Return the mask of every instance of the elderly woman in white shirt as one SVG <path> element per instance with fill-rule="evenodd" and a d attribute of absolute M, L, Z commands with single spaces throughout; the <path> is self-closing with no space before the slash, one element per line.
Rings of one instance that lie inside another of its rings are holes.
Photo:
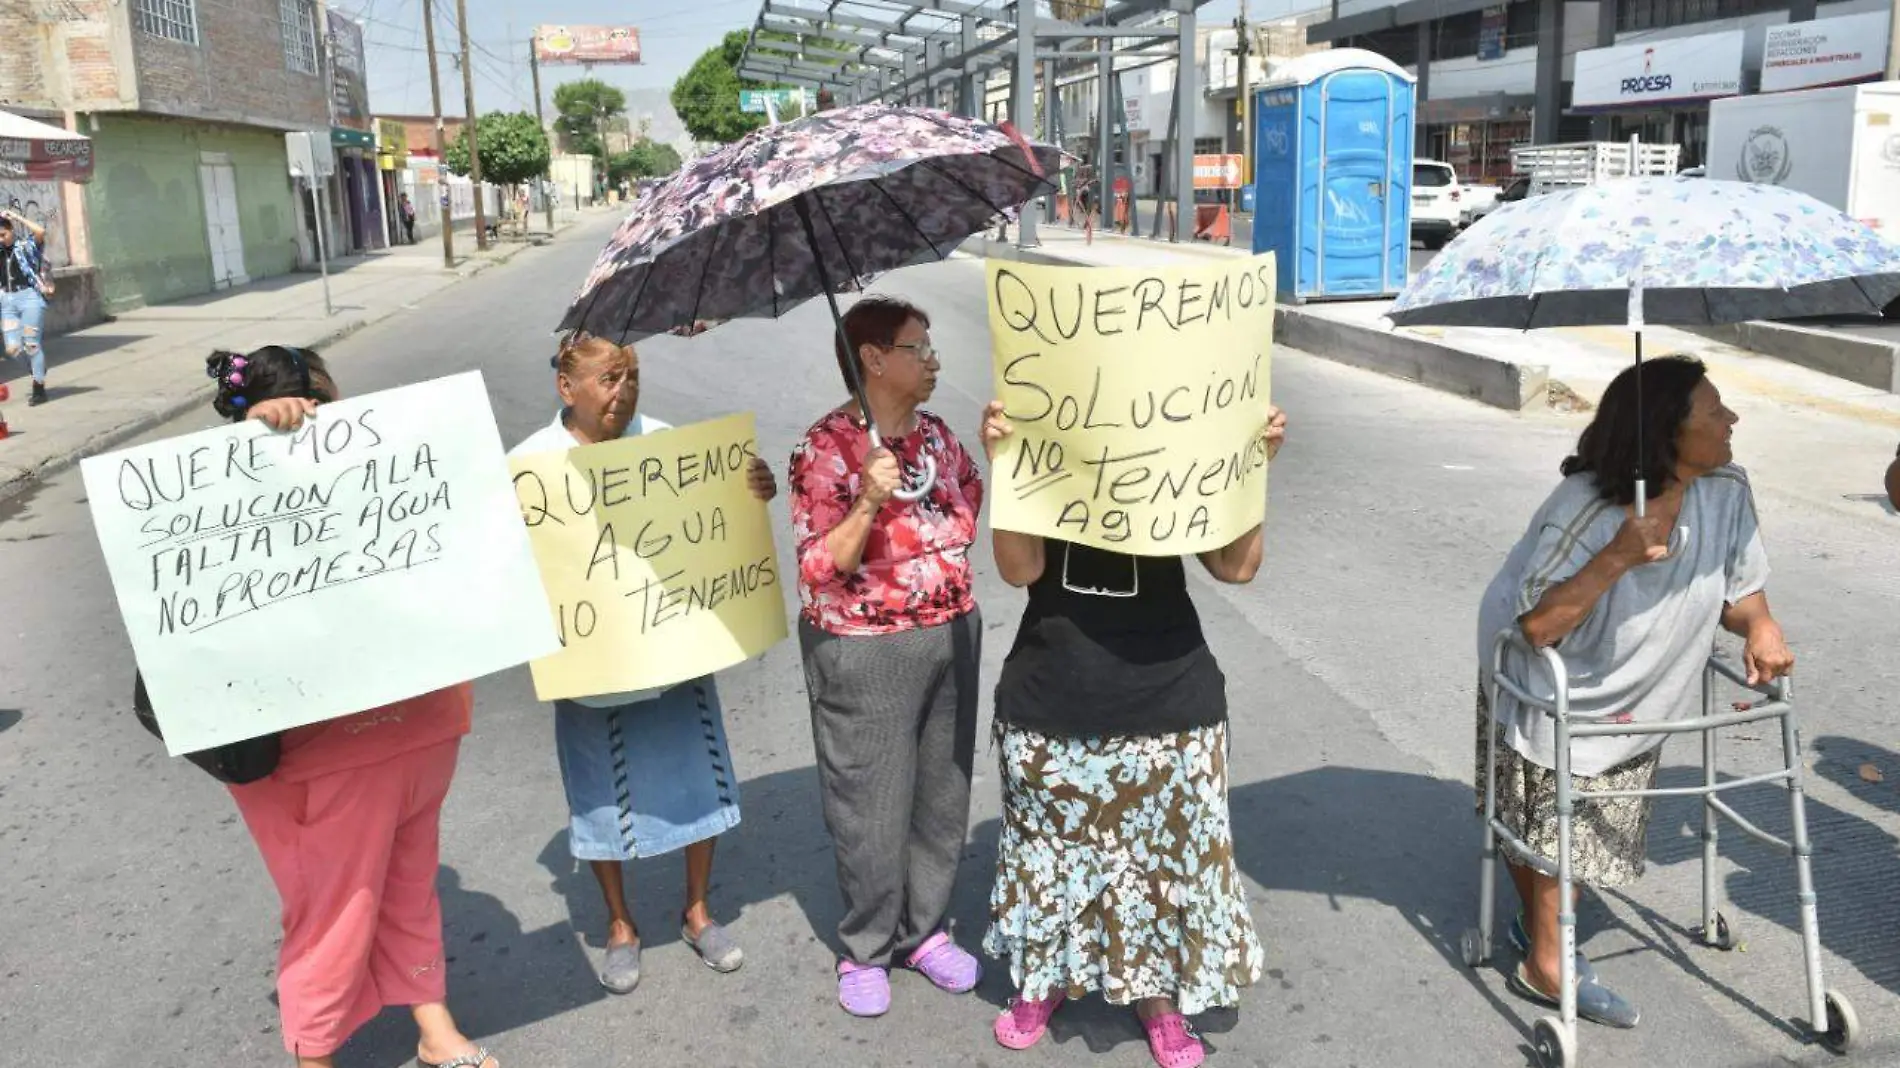
<path fill-rule="evenodd" d="M 1489 667 L 1494 637 L 1515 624 L 1533 648 L 1554 647 L 1566 660 L 1573 712 L 1641 723 L 1675 719 L 1692 706 L 1718 626 L 1744 638 L 1747 678 L 1762 684 L 1792 672 L 1793 660 L 1767 602 L 1768 565 L 1747 474 L 1733 463 L 1731 438 L 1737 421 L 1697 360 L 1667 357 L 1633 367 L 1614 380 L 1562 472 L 1566 476 L 1538 512 L 1486 593 L 1480 620 L 1480 662 Z M 1496 734 L 1498 817 L 1547 860 L 1556 855 L 1554 731 L 1549 717 L 1499 692 L 1499 708 L 1491 710 L 1481 682 L 1477 718 L 1477 788 L 1482 809 L 1489 740 Z M 1577 802 L 1571 840 L 1572 875 L 1580 884 L 1605 887 L 1627 884 L 1642 875 L 1652 799 L 1618 798 Z M 1557 880 L 1515 863 L 1509 869 L 1525 910 L 1511 926 L 1511 938 L 1526 958 L 1508 982 L 1515 994 L 1555 1006 L 1560 972 L 1559 890 Z M 1653 786 L 1665 735 L 1585 738 L 1571 742 L 1573 781 L 1580 790 L 1645 790 Z M 1634 1027 L 1641 1015 L 1635 1006 L 1606 987 L 1578 953 L 1578 1015 L 1608 1026 Z M 1515 650 L 1505 659 L 1505 673 L 1530 693 L 1548 694 L 1540 669 Z M 1645 518 L 1634 517 L 1635 479 L 1640 474 L 1650 490 Z"/>
<path fill-rule="evenodd" d="M 598 979 L 612 993 L 630 993 L 640 980 L 640 942 L 624 889 L 624 861 L 685 850 L 686 888 L 681 934 L 707 965 L 723 973 L 738 969 L 744 955 L 728 931 L 713 919 L 707 903 L 716 836 L 739 823 L 738 792 L 715 681 L 709 676 L 656 692 L 615 694 L 555 703 L 556 749 L 570 811 L 570 849 L 575 859 L 589 863 L 603 892 L 609 916 L 607 951 Z M 595 337 L 576 336 L 563 345 L 555 361 L 557 389 L 564 405 L 552 424 L 521 442 L 511 456 L 563 450 L 668 429 L 667 424 L 638 413 L 639 365 L 636 350 Z M 768 465 L 754 457 L 746 474 L 753 495 L 766 502 L 778 489 Z"/>

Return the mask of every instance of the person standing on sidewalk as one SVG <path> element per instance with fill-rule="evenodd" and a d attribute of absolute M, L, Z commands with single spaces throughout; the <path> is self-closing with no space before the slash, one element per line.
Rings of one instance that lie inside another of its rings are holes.
<path fill-rule="evenodd" d="M 613 994 L 631 993 L 641 978 L 640 941 L 624 888 L 624 863 L 684 849 L 685 905 L 680 917 L 682 938 L 714 971 L 733 972 L 743 964 L 743 951 L 724 927 L 713 920 L 708 904 L 716 837 L 740 823 L 737 785 L 714 678 L 707 676 L 657 691 L 611 694 L 555 702 L 555 747 L 570 813 L 569 849 L 575 859 L 589 864 L 602 891 L 609 916 L 606 953 L 598 982 Z M 511 456 L 566 450 L 670 429 L 667 423 L 639 414 L 639 363 L 635 349 L 595 337 L 571 337 L 555 358 L 555 386 L 564 405 L 554 421 L 513 448 Z M 775 498 L 778 489 L 768 466 L 755 456 L 745 472 L 750 490 L 761 502 Z"/>
<path fill-rule="evenodd" d="M 898 299 L 868 295 L 845 313 L 836 358 L 857 361 L 871 415 L 884 434 L 884 448 L 872 449 L 864 413 L 854 399 L 812 425 L 792 456 L 790 478 L 802 608 L 799 630 L 826 823 L 832 837 L 844 914 L 839 924 L 839 1002 L 854 1017 L 881 1016 L 890 1008 L 889 968 L 899 960 L 948 993 L 966 993 L 980 981 L 980 963 L 943 929 L 966 834 L 977 717 L 981 624 L 967 553 L 976 536 L 984 488 L 976 465 L 943 420 L 919 408 L 934 391 L 938 366 L 924 311 Z M 920 469 L 926 456 L 936 464 L 936 484 L 915 502 L 897 498 L 905 468 Z"/>
<path fill-rule="evenodd" d="M 1554 726 L 1548 714 L 1523 705 L 1501 687 L 1493 709 L 1489 681 L 1495 640 L 1515 626 L 1530 646 L 1558 650 L 1569 673 L 1569 707 L 1574 718 L 1651 724 L 1679 717 L 1694 704 L 1718 626 L 1743 638 L 1748 683 L 1764 685 L 1792 672 L 1794 661 L 1764 594 L 1770 573 L 1749 481 L 1733 462 L 1732 435 L 1739 418 L 1725 406 L 1700 361 L 1672 356 L 1632 366 L 1613 379 L 1554 489 L 1487 589 L 1480 610 L 1475 772 L 1476 808 L 1483 816 L 1488 775 L 1495 774 L 1496 816 L 1509 831 L 1554 866 L 1558 848 Z M 1643 874 L 1653 797 L 1612 797 L 1576 801 L 1569 843 L 1575 883 L 1602 888 L 1628 885 Z M 1559 881 L 1515 861 L 1508 866 L 1523 907 L 1508 935 L 1525 959 L 1507 981 L 1519 997 L 1549 1006 L 1558 1005 L 1561 947 Z M 1654 784 L 1666 735 L 1579 738 L 1569 743 L 1573 788 L 1591 793 L 1648 790 Z M 1637 1026 L 1640 1010 L 1606 985 L 1578 950 L 1576 1005 L 1579 1017 L 1619 1029 Z M 1543 671 L 1508 646 L 1502 670 L 1520 689 L 1549 698 Z M 1650 492 L 1645 517 L 1634 513 L 1636 477 L 1645 479 Z"/>
<path fill-rule="evenodd" d="M 32 382 L 29 406 L 36 406 L 47 402 L 46 362 L 43 344 L 43 328 L 48 299 L 53 295 L 53 285 L 45 275 L 43 248 L 44 228 L 9 209 L 0 209 L 0 338 L 4 338 L 4 352 L 10 359 L 23 356 L 28 360 Z"/>
<path fill-rule="evenodd" d="M 1008 962 L 1018 994 L 992 1025 L 998 1043 L 1022 1051 L 1039 1042 L 1063 1000 L 1098 990 L 1110 1004 L 1133 1005 L 1160 1068 L 1193 1068 L 1206 1054 L 1185 1016 L 1238 1004 L 1242 989 L 1257 981 L 1265 960 L 1234 855 L 1228 800 L 1228 713 L 1224 677 L 1205 639 L 1180 557 L 1137 557 L 1024 533 L 993 530 L 994 558 L 1004 581 L 1029 590 L 1028 604 L 996 689 L 995 716 L 1004 809 L 985 951 Z M 1200 566 L 1221 583 L 1244 584 L 1256 578 L 1263 556 L 1263 528 L 1257 525 L 1230 544 L 1198 555 Z M 1011 430 L 999 401 L 986 410 L 982 442 L 992 460 Z M 1285 441 L 1286 417 L 1275 407 L 1262 434 L 1269 461 Z"/>
<path fill-rule="evenodd" d="M 409 195 L 405 193 L 400 195 L 399 202 L 399 213 L 406 237 L 406 243 L 412 245 L 416 243 L 415 231 L 417 214 L 416 209 Z"/>
<path fill-rule="evenodd" d="M 379 708 L 283 732 L 277 767 L 261 780 L 228 787 L 282 900 L 282 935 L 277 986 L 284 1044 L 300 1068 L 334 1068 L 336 1050 L 386 1006 L 409 1006 L 420 1032 L 416 1058 L 420 1068 L 499 1068 L 499 1061 L 460 1032 L 445 1003 L 447 974 L 439 893 L 440 814 L 455 772 L 461 739 L 470 731 L 473 684 L 463 683 Z M 334 380 L 316 353 L 288 346 L 268 346 L 245 355 L 219 351 L 206 364 L 219 385 L 214 410 L 233 422 L 258 419 L 281 433 L 297 430 L 318 406 L 340 396 Z M 324 655 L 318 644 L 307 655 Z"/>

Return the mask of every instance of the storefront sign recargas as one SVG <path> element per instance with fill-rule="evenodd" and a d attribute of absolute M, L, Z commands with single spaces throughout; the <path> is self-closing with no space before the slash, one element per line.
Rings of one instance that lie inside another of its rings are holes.
<path fill-rule="evenodd" d="M 1746 32 L 1733 31 L 1584 51 L 1576 54 L 1572 98 L 1575 109 L 1600 109 L 1708 99 L 1740 94 Z"/>

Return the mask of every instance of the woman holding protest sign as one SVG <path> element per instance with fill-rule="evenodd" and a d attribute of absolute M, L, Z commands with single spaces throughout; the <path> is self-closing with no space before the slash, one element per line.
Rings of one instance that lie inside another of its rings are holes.
<path fill-rule="evenodd" d="M 417 1060 L 425 1068 L 499 1068 L 499 1062 L 460 1033 L 444 1002 L 447 981 L 438 886 L 440 813 L 455 771 L 461 738 L 471 729 L 472 685 L 464 683 L 369 711 L 282 732 L 275 769 L 262 779 L 229 787 L 279 892 L 283 909 L 278 991 L 284 1041 L 300 1068 L 333 1068 L 335 1050 L 386 1006 L 410 1006 L 420 1031 Z M 215 411 L 234 422 L 257 418 L 279 432 L 293 431 L 340 392 L 320 357 L 306 349 L 269 345 L 246 355 L 219 351 L 208 360 L 208 373 L 218 381 Z"/>
<path fill-rule="evenodd" d="M 872 449 L 865 414 L 854 400 L 828 413 L 807 432 L 791 461 L 792 507 L 803 609 L 799 627 L 826 822 L 832 836 L 844 913 L 837 932 L 844 951 L 838 965 L 840 1004 L 852 1016 L 880 1016 L 890 1008 L 889 968 L 899 960 L 948 993 L 967 993 L 980 979 L 980 964 L 943 929 L 966 831 L 977 716 L 977 677 L 981 629 L 967 553 L 975 537 L 984 491 L 977 467 L 945 422 L 919 407 L 933 394 L 938 366 L 924 311 L 898 299 L 868 295 L 844 313 L 836 357 L 857 362 L 871 416 L 885 435 L 883 448 Z M 897 496 L 905 468 L 923 468 L 927 457 L 939 472 L 934 485 L 916 501 Z"/>
<path fill-rule="evenodd" d="M 717 690 L 710 675 L 658 691 L 612 694 L 555 702 L 556 749 L 570 812 L 570 851 L 576 860 L 588 862 L 602 890 L 609 916 L 606 957 L 598 978 L 603 987 L 616 994 L 630 993 L 640 980 L 640 941 L 624 887 L 624 862 L 685 850 L 686 898 L 681 918 L 681 936 L 709 967 L 731 973 L 743 964 L 743 952 L 725 928 L 713 920 L 707 903 L 716 837 L 739 823 L 737 788 Z M 670 429 L 668 424 L 639 413 L 639 361 L 634 348 L 578 334 L 564 343 L 554 360 L 556 388 L 564 405 L 554 421 L 516 446 L 510 456 L 559 451 Z M 745 474 L 752 493 L 762 502 L 776 497 L 777 485 L 767 464 L 753 456 Z"/>
<path fill-rule="evenodd" d="M 1038 1042 L 1063 999 L 1098 989 L 1110 1003 L 1135 1005 L 1155 1061 L 1164 1068 L 1192 1068 L 1206 1053 L 1183 1015 L 1234 1004 L 1261 971 L 1263 956 L 1234 858 L 1228 808 L 1225 680 L 1204 638 L 1180 557 L 1135 557 L 1019 532 L 993 531 L 994 556 L 1004 581 L 1029 590 L 1029 602 L 994 696 L 1005 809 L 985 951 L 1008 960 L 1019 994 L 993 1024 L 998 1043 L 1022 1051 Z M 1262 561 L 1262 528 L 1258 526 L 1223 548 L 1199 554 L 1200 564 L 1217 580 L 1238 585 L 1254 580 Z M 982 441 L 992 459 L 1011 430 L 999 401 L 987 408 Z M 1273 407 L 1262 438 L 1269 461 L 1285 440 L 1285 416 Z"/>

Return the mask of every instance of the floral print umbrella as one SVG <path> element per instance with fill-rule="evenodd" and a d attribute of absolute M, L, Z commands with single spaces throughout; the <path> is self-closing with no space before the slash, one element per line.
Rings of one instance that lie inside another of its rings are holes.
<path fill-rule="evenodd" d="M 677 176 L 643 193 L 605 249 L 563 318 L 560 328 L 619 338 L 664 332 L 703 320 L 779 315 L 806 299 L 862 283 L 878 273 L 924 259 L 943 258 L 994 217 L 1050 190 L 1063 155 L 1056 148 L 1030 144 L 1010 129 L 932 109 L 868 103 L 824 112 L 792 122 L 768 126 L 687 165 Z"/>
<path fill-rule="evenodd" d="M 1525 329 L 1585 325 L 1710 325 L 1754 320 L 1861 314 L 1876 315 L 1900 294 L 1900 249 L 1854 219 L 1804 194 L 1781 187 L 1715 180 L 1666 177 L 1627 179 L 1529 198 L 1498 208 L 1449 245 L 1402 291 L 1387 315 L 1396 326 L 1435 325 Z"/>
<path fill-rule="evenodd" d="M 1523 329 L 1588 325 L 1626 325 L 1634 329 L 1634 358 L 1640 369 L 1644 325 L 1711 325 L 1765 319 L 1878 314 L 1900 294 L 1900 250 L 1851 217 L 1797 191 L 1774 186 L 1689 178 L 1637 178 L 1529 198 L 1494 211 L 1454 241 L 1406 286 L 1386 315 L 1396 326 L 1437 325 Z M 1636 514 L 1645 515 L 1649 487 L 1636 472 Z M 1635 400 L 1642 407 L 1642 374 L 1638 371 Z M 1641 423 L 1638 419 L 1637 453 L 1642 454 Z"/>

